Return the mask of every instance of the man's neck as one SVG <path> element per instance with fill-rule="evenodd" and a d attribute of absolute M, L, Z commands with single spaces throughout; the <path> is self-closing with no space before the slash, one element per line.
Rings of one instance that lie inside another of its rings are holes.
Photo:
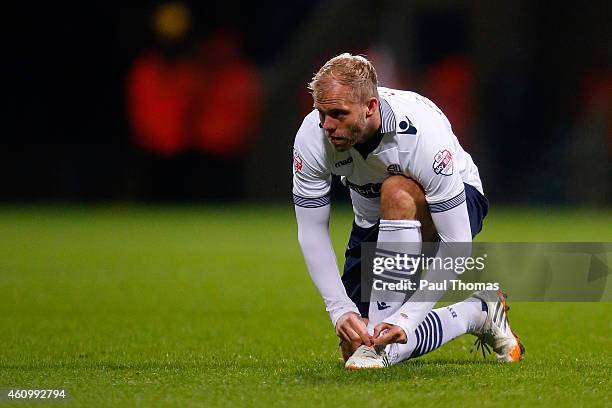
<path fill-rule="evenodd" d="M 364 142 L 362 143 L 356 144 L 352 147 L 359 152 L 364 159 L 366 159 L 368 154 L 375 150 L 380 143 L 382 139 L 382 133 L 379 128 L 379 131 L 375 132 L 374 135 Z"/>
<path fill-rule="evenodd" d="M 382 139 L 381 118 L 380 108 L 375 111 L 371 121 L 371 126 L 365 134 L 366 135 L 363 140 L 353 146 L 355 150 L 359 152 L 364 159 L 366 159 L 368 154 L 375 150 L 380 143 Z"/>
<path fill-rule="evenodd" d="M 378 106 L 378 107 L 375 111 L 372 117 L 367 126 L 363 137 L 355 144 L 366 144 L 374 138 L 380 135 L 381 131 L 382 117 L 380 107 L 380 100 Z"/>

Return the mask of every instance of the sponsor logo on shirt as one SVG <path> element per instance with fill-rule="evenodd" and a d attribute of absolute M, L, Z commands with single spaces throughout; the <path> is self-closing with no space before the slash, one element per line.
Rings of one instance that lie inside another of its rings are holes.
<path fill-rule="evenodd" d="M 297 173 L 301 171 L 303 166 L 303 161 L 301 157 L 296 149 L 294 149 L 293 152 L 293 158 L 294 172 Z"/>
<path fill-rule="evenodd" d="M 449 176 L 453 174 L 453 168 L 452 155 L 449 151 L 445 149 L 440 151 L 435 155 L 434 160 L 432 167 L 435 174 Z"/>
<path fill-rule="evenodd" d="M 348 158 L 335 163 L 334 167 L 336 168 L 349 164 L 353 162 L 353 158 L 351 157 Z"/>
<path fill-rule="evenodd" d="M 380 196 L 381 186 L 382 188 L 382 183 L 369 183 L 361 186 L 350 182 L 349 180 L 345 180 L 348 187 L 355 191 L 362 196 L 368 198 L 375 198 Z"/>

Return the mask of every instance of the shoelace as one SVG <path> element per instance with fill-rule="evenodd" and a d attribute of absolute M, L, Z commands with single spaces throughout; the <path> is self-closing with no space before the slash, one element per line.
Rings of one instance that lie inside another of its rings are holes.
<path fill-rule="evenodd" d="M 363 347 L 360 349 L 361 353 L 360 351 L 361 356 L 365 357 L 370 358 L 376 359 L 380 357 L 380 356 L 375 349 L 367 347 Z"/>
<path fill-rule="evenodd" d="M 376 348 L 364 347 L 360 351 L 361 357 L 364 357 L 377 360 L 380 359 L 382 360 L 384 366 L 389 366 L 390 364 L 388 357 L 386 352 L 384 352 L 384 348 L 377 350 Z"/>
<path fill-rule="evenodd" d="M 489 346 L 485 342 L 485 338 L 484 334 L 477 337 L 472 348 L 470 349 L 470 353 L 474 352 L 474 350 L 476 350 L 480 349 L 485 360 L 487 359 L 487 355 L 485 354 L 485 350 L 489 355 L 493 353 L 492 352 Z"/>
<path fill-rule="evenodd" d="M 489 356 L 492 352 L 492 351 L 489 345 L 485 341 L 485 334 L 483 333 L 477 337 L 474 343 L 472 348 L 470 349 L 470 353 L 474 352 L 475 349 L 478 354 L 479 348 L 482 353 L 483 359 L 487 360 L 487 352 Z M 504 310 L 506 314 L 506 322 L 507 320 L 507 313 L 511 308 L 506 304 Z M 507 298 L 507 294 L 503 293 L 504 297 Z"/>

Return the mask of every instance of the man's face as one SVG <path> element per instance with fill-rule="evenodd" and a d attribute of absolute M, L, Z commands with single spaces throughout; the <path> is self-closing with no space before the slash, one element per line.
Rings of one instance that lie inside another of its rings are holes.
<path fill-rule="evenodd" d="M 314 107 L 318 110 L 321 124 L 324 130 L 326 136 L 337 151 L 344 151 L 348 150 L 356 143 L 363 142 L 366 138 L 368 110 L 368 105 L 356 101 L 351 97 L 348 87 L 334 82 L 324 92 L 320 92 L 317 99 L 314 102 Z"/>

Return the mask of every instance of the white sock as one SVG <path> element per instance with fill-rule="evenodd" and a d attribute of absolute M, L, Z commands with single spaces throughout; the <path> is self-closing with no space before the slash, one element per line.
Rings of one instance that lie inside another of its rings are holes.
<path fill-rule="evenodd" d="M 411 254 L 420 256 L 421 252 L 421 244 L 420 222 L 413 220 L 388 220 L 380 219 L 379 230 L 377 245 L 377 257 L 383 253 L 387 256 L 393 257 L 396 254 Z M 405 293 L 400 291 L 392 291 L 372 290 L 368 315 L 369 320 L 368 331 L 372 334 L 375 326 L 389 316 L 395 313 L 402 305 L 406 299 Z M 384 274 L 375 276 L 376 279 L 380 279 L 389 282 L 397 282 L 399 281 L 385 278 Z M 411 278 L 407 274 L 406 279 Z"/>
<path fill-rule="evenodd" d="M 412 334 L 408 336 L 407 344 L 393 344 L 387 347 L 390 363 L 395 364 L 408 359 L 418 357 L 428 353 L 440 347 L 446 343 L 461 335 L 472 332 L 484 324 L 487 312 L 481 300 L 474 298 L 469 298 L 461 302 L 444 307 L 432 310 Z"/>

